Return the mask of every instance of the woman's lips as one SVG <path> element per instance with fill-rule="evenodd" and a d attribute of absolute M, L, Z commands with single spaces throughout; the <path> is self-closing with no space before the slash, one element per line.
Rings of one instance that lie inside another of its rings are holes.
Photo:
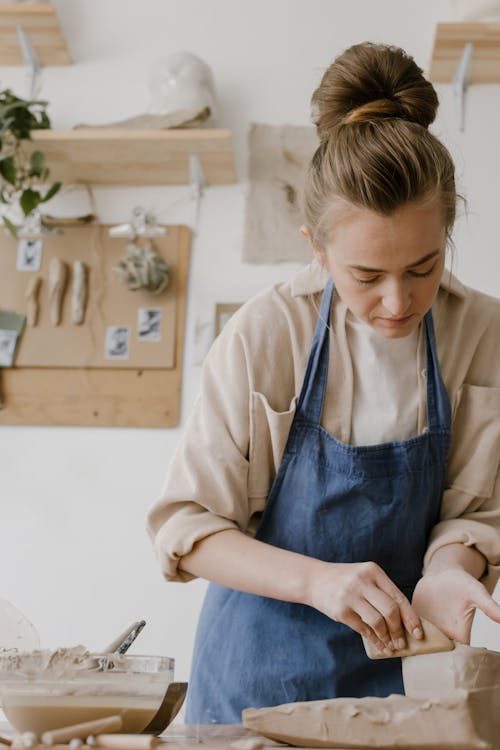
<path fill-rule="evenodd" d="M 410 322 L 414 316 L 413 314 L 400 318 L 379 318 L 383 325 L 389 327 L 400 327 L 405 325 Z"/>

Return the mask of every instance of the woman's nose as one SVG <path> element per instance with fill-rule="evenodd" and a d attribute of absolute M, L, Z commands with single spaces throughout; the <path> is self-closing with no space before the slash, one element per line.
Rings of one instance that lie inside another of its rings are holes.
<path fill-rule="evenodd" d="M 393 318 L 399 318 L 404 316 L 408 311 L 411 304 L 411 295 L 408 287 L 404 282 L 398 281 L 396 282 L 389 283 L 383 293 L 382 303 L 384 307 Z"/>

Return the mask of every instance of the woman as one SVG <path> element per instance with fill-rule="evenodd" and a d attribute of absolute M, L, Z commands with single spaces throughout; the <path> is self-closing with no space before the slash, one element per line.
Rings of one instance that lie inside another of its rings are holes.
<path fill-rule="evenodd" d="M 400 658 L 368 660 L 359 634 L 365 635 L 388 656 L 405 645 L 405 632 L 421 637 L 419 616 L 425 616 L 452 638 L 468 643 L 475 608 L 500 623 L 500 606 L 490 597 L 500 568 L 500 359 L 497 342 L 500 302 L 461 285 L 443 268 L 457 203 L 452 159 L 446 149 L 428 130 L 439 104 L 434 90 L 411 58 L 397 48 L 366 43 L 350 48 L 329 67 L 312 99 L 320 142 L 307 175 L 304 190 L 305 234 L 316 260 L 292 279 L 251 299 L 228 323 L 206 359 L 200 394 L 170 468 L 163 495 L 149 514 L 149 527 L 166 579 L 184 581 L 198 575 L 211 580 L 198 626 L 186 718 L 190 723 L 239 722 L 242 708 L 341 696 L 385 695 L 403 692 Z"/>

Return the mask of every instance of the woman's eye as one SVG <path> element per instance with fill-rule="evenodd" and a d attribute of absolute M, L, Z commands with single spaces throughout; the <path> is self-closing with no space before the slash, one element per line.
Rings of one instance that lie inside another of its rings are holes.
<path fill-rule="evenodd" d="M 354 277 L 357 283 L 361 285 L 368 285 L 374 283 L 379 277 L 380 276 L 376 276 L 368 279 L 363 279 L 356 277 Z"/>
<path fill-rule="evenodd" d="M 430 269 L 424 272 L 420 272 L 412 271 L 409 272 L 411 276 L 419 278 L 422 278 L 430 276 L 433 272 L 436 267 L 436 263 L 434 263 Z"/>

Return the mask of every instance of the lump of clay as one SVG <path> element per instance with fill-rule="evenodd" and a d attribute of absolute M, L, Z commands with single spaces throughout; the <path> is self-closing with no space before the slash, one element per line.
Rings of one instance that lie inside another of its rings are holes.
<path fill-rule="evenodd" d="M 500 687 L 500 653 L 483 648 L 470 646 L 456 643 L 454 651 L 407 657 L 402 660 L 402 667 L 404 686 L 406 695 L 417 698 L 427 698 L 442 695 L 446 695 L 452 690 L 459 688 L 468 690 L 477 688 Z"/>
<path fill-rule="evenodd" d="M 400 695 L 392 695 L 386 698 L 342 698 L 286 704 L 272 708 L 246 709 L 242 713 L 243 726 L 273 740 L 303 747 L 366 748 L 421 750 L 457 750 L 462 747 L 471 750 L 500 750 L 500 687 L 468 691 L 456 690 L 441 698 L 418 699 Z"/>

